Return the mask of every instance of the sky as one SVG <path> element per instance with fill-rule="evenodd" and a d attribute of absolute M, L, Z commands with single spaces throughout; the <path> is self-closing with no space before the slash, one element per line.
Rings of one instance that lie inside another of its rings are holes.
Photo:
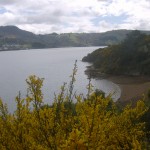
<path fill-rule="evenodd" d="M 80 33 L 87 32 L 87 33 L 96 32 L 96 33 L 110 31 L 108 30 L 127 29 L 150 30 L 150 0 L 0 0 L 0 26 L 14 25 L 24 30 L 30 31 L 37 34 L 43 34 L 56 32 L 57 33 L 65 33 L 76 32 Z"/>

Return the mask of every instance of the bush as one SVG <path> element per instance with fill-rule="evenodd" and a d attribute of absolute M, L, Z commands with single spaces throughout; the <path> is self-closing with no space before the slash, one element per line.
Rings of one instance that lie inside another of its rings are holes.
<path fill-rule="evenodd" d="M 8 113 L 7 106 L 3 104 L 2 99 L 0 102 L 0 149 L 2 150 L 9 149 L 14 150 L 31 149 L 41 150 L 56 149 L 76 149 L 80 150 L 89 149 L 101 149 L 99 150 L 108 149 L 114 150 L 119 149 L 142 149 L 146 148 L 145 141 L 145 133 L 143 130 L 145 126 L 144 123 L 138 121 L 145 112 L 146 112 L 147 108 L 143 101 L 138 101 L 136 107 L 132 108 L 128 106 L 122 110 L 119 114 L 115 105 L 112 101 L 110 97 L 105 97 L 101 94 L 93 93 L 86 98 L 85 98 L 80 95 L 75 96 L 76 101 L 75 105 L 70 98 L 70 94 L 66 95 L 63 86 L 60 94 L 55 97 L 55 101 L 51 107 L 44 105 L 43 100 L 43 95 L 41 89 L 43 84 L 43 80 L 35 76 L 30 76 L 27 80 L 28 87 L 29 91 L 28 95 L 25 99 L 21 99 L 19 95 L 16 99 L 17 109 L 12 115 Z M 111 103 L 111 109 L 107 109 L 110 108 L 110 101 Z M 31 105 L 33 107 L 31 110 Z"/>

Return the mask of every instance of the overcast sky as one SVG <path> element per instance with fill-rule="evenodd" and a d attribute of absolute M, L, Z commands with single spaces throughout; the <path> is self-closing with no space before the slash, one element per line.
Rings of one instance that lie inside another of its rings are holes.
<path fill-rule="evenodd" d="M 0 0 L 0 26 L 10 25 L 14 25 L 19 27 L 19 28 L 33 32 L 37 34 L 51 33 L 54 32 L 60 33 L 77 32 L 104 32 L 109 30 L 122 29 L 131 29 L 150 30 L 150 0 Z"/>

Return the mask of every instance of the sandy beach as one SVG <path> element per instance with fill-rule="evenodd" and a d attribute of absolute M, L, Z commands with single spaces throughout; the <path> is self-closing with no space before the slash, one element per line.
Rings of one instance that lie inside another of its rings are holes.
<path fill-rule="evenodd" d="M 119 100 L 117 101 L 128 103 L 126 102 L 132 101 L 136 101 L 143 97 L 143 96 L 147 94 L 148 90 L 150 90 L 150 76 L 146 76 L 142 75 L 140 76 L 122 75 L 114 75 L 102 74 L 99 70 L 92 67 L 93 66 L 88 66 L 86 71 L 84 72 L 89 76 L 90 76 L 94 78 L 98 78 L 101 79 L 103 78 L 111 81 L 118 85 L 120 85 L 119 86 L 121 90 L 121 96 Z"/>
<path fill-rule="evenodd" d="M 137 100 L 144 96 L 146 93 L 147 95 L 147 93 L 150 88 L 150 77 L 146 76 L 108 76 L 107 79 L 110 80 L 115 83 L 119 85 L 121 89 L 121 94 L 120 101 L 126 101 Z"/>

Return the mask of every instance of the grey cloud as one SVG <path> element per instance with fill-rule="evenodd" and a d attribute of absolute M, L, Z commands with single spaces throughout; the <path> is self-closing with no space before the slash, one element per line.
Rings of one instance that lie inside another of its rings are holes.
<path fill-rule="evenodd" d="M 10 5 L 18 2 L 18 0 L 0 0 L 0 5 Z"/>
<path fill-rule="evenodd" d="M 150 26 L 148 17 L 143 17 L 147 15 L 143 15 L 139 15 L 135 13 L 135 9 L 130 9 L 137 5 L 132 2 L 132 0 L 124 0 L 124 4 L 127 4 L 128 1 L 132 7 L 127 7 L 127 5 L 122 5 L 122 2 L 113 0 L 74 0 L 76 1 L 68 0 L 0 0 L 0 6 L 8 10 L 6 13 L 0 14 L 0 21 L 1 19 L 0 25 L 7 25 L 11 24 L 20 26 L 25 27 L 31 31 L 42 32 L 50 31 L 67 32 L 92 32 L 96 31 L 98 32 L 103 30 L 107 30 L 114 28 L 113 21 L 111 23 L 107 22 L 102 22 L 99 26 L 95 24 L 94 19 L 98 22 L 100 21 L 102 16 L 119 15 L 122 13 L 128 14 L 129 12 L 128 20 L 126 19 L 123 26 L 131 28 L 135 27 L 135 23 L 137 20 L 138 24 L 136 24 L 137 28 L 144 28 L 148 29 Z M 138 5 L 138 9 L 136 6 L 136 12 L 143 12 L 147 9 L 143 5 Z M 141 4 L 142 4 L 147 0 L 141 0 Z M 142 19 L 139 23 L 139 19 L 142 17 L 143 21 Z M 146 10 L 147 14 L 148 14 L 149 10 Z M 139 8 L 142 8 L 141 11 L 139 11 Z M 117 27 L 121 26 L 119 23 Z M 132 16 L 135 17 L 136 18 L 132 18 Z M 146 1 L 149 2 L 149 0 Z M 137 18 L 138 15 L 138 19 Z"/>
<path fill-rule="evenodd" d="M 57 16 L 62 16 L 64 14 L 62 10 L 55 10 L 52 14 L 52 15 Z"/>
<path fill-rule="evenodd" d="M 140 20 L 139 23 L 139 25 L 137 25 L 137 29 L 141 29 L 148 30 L 150 29 L 150 24 L 149 20 Z"/>
<path fill-rule="evenodd" d="M 99 2 L 112 2 L 112 0 L 96 0 Z"/>
<path fill-rule="evenodd" d="M 47 11 L 45 12 L 46 11 L 39 12 L 36 14 L 26 15 L 24 16 L 27 20 L 26 19 L 27 23 L 31 24 L 34 23 L 44 23 L 49 24 L 47 23 L 53 24 L 57 24 L 62 23 L 63 17 L 64 16 L 65 16 L 62 10 L 54 10 L 54 11 L 47 13 Z"/>
<path fill-rule="evenodd" d="M 48 16 L 28 16 L 27 19 L 26 23 L 33 24 L 34 23 L 38 24 L 39 23 L 46 23 L 47 24 L 48 23 L 53 24 L 57 24 L 61 23 L 61 18 L 60 18 L 56 16 L 46 15 Z"/>

